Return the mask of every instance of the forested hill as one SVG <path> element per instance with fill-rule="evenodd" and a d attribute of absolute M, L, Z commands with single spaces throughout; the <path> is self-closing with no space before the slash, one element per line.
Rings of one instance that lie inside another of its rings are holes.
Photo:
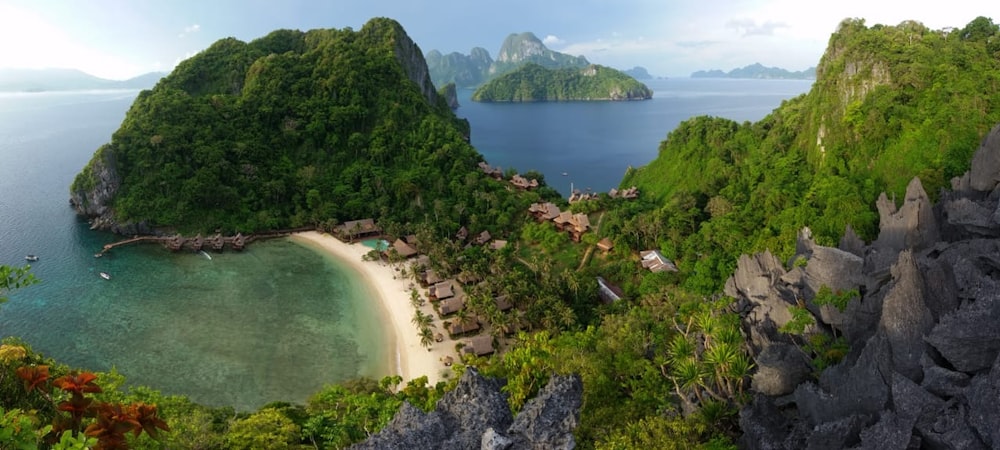
<path fill-rule="evenodd" d="M 643 100 L 651 98 L 653 93 L 647 86 L 622 72 L 605 66 L 593 65 L 583 68 L 565 68 L 551 69 L 533 63 L 529 63 L 518 69 L 489 81 L 474 92 L 471 100 L 483 102 L 528 102 L 551 101 L 614 100 Z"/>
<path fill-rule="evenodd" d="M 248 231 L 310 225 L 333 218 L 341 221 L 376 216 L 388 223 L 409 223 L 432 214 L 443 198 L 448 206 L 468 196 L 481 156 L 468 144 L 468 123 L 456 118 L 432 86 L 422 54 L 399 24 L 389 19 L 373 19 L 358 30 L 315 29 L 307 32 L 280 30 L 248 43 L 231 38 L 218 41 L 203 52 L 183 62 L 152 90 L 141 92 L 110 142 L 100 148 L 72 185 L 72 202 L 80 214 L 93 218 L 102 227 L 123 230 L 164 226 L 189 232 Z"/>
<path fill-rule="evenodd" d="M 709 291 L 716 288 L 732 270 L 739 254 L 769 249 L 784 258 L 791 255 L 797 231 L 808 225 L 823 245 L 835 244 L 849 225 L 868 241 L 875 236 L 878 216 L 872 206 L 882 190 L 903 199 L 906 183 L 918 175 L 931 196 L 968 168 L 971 155 L 980 139 L 1000 118 L 1000 32 L 992 20 L 981 17 L 954 31 L 932 30 L 917 22 L 904 22 L 896 26 L 868 25 L 861 19 L 844 20 L 833 35 L 817 69 L 817 79 L 809 93 L 787 101 L 758 123 L 738 123 L 721 118 L 697 117 L 684 122 L 668 135 L 653 162 L 626 175 L 621 186 L 636 185 L 654 203 L 630 225 L 648 246 L 660 247 L 688 271 L 687 285 Z"/>

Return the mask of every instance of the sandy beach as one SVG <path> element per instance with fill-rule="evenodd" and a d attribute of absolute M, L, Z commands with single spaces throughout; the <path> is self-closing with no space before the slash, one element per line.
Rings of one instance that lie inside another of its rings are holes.
<path fill-rule="evenodd" d="M 372 249 L 359 243 L 347 244 L 328 234 L 311 231 L 293 234 L 292 238 L 318 246 L 351 266 L 365 278 L 381 307 L 382 323 L 391 324 L 395 338 L 395 372 L 387 375 L 400 375 L 405 383 L 415 378 L 427 375 L 431 387 L 451 372 L 450 367 L 445 366 L 441 359 L 448 355 L 457 360 L 457 354 L 454 349 L 455 342 L 447 338 L 442 342 L 434 342 L 429 349 L 422 346 L 418 327 L 411 322 L 415 311 L 410 301 L 410 288 L 413 284 L 412 278 L 402 278 L 394 265 L 376 261 L 365 261 L 361 258 Z M 447 335 L 442 322 L 437 316 L 429 302 L 425 302 L 422 311 L 434 318 L 434 332 Z M 426 291 L 418 287 L 421 295 L 426 299 Z"/>

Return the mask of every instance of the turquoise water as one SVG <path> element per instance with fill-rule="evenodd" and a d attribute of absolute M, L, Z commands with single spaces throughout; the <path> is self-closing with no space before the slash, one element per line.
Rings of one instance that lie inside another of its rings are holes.
<path fill-rule="evenodd" d="M 156 245 L 138 245 L 115 249 L 107 256 L 94 259 L 93 254 L 118 237 L 90 230 L 68 207 L 68 185 L 94 152 L 118 126 L 137 91 L 88 93 L 0 94 L 0 232 L 0 264 L 23 266 L 26 253 L 40 256 L 31 271 L 43 282 L 12 294 L 10 302 L 0 306 L 0 336 L 20 336 L 36 349 L 67 364 L 97 370 L 119 369 L 130 382 L 147 385 L 171 394 L 184 394 L 207 405 L 230 405 L 245 411 L 276 400 L 302 402 L 324 385 L 363 375 L 377 377 L 387 374 L 391 364 L 383 329 L 378 324 L 371 293 L 356 274 L 322 252 L 284 239 L 254 243 L 243 253 L 209 253 L 211 259 L 199 253 L 171 253 Z M 97 276 L 103 270 L 112 276 L 110 282 Z"/>

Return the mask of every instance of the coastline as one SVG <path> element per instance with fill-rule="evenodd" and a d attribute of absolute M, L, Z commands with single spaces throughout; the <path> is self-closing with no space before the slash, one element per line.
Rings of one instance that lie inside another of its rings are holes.
<path fill-rule="evenodd" d="M 378 261 L 366 261 L 362 259 L 371 249 L 359 243 L 347 244 L 329 234 L 312 231 L 292 233 L 291 240 L 319 249 L 336 258 L 360 274 L 372 295 L 371 300 L 377 302 L 379 319 L 387 328 L 383 329 L 386 342 L 393 347 L 389 353 L 393 360 L 391 372 L 382 375 L 401 375 L 404 384 L 426 374 L 429 387 L 445 379 L 452 371 L 444 364 L 441 359 L 448 355 L 458 361 L 453 342 L 447 338 L 442 342 L 434 342 L 429 348 L 422 346 L 418 328 L 411 321 L 415 311 L 410 302 L 411 279 L 400 277 L 394 266 Z M 435 318 L 435 332 L 445 333 L 444 328 L 429 302 L 420 309 Z M 426 298 L 422 289 L 417 289 Z"/>

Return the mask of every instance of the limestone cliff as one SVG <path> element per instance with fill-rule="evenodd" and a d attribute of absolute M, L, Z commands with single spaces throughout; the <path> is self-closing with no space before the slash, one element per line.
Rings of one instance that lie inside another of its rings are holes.
<path fill-rule="evenodd" d="M 883 198 L 879 203 L 880 227 L 879 238 L 867 246 L 848 232 L 838 249 L 813 244 L 807 231 L 800 236 L 796 262 L 789 270 L 766 254 L 742 258 L 725 291 L 738 300 L 759 372 L 753 379 L 754 400 L 741 411 L 742 446 L 750 449 L 837 448 L 905 449 L 998 448 L 1000 440 L 995 424 L 1000 422 L 1000 408 L 995 401 L 1000 390 L 1000 260 L 999 188 L 1000 125 L 986 137 L 974 156 L 972 170 L 956 180 L 935 206 L 930 203 L 918 179 L 911 182 L 902 206 Z M 813 313 L 816 324 L 810 333 L 841 334 L 851 347 L 841 362 L 812 379 L 796 338 L 777 331 L 800 301 Z M 843 312 L 825 313 L 814 301 L 820 284 L 837 289 L 858 288 L 860 295 L 850 300 Z"/>

